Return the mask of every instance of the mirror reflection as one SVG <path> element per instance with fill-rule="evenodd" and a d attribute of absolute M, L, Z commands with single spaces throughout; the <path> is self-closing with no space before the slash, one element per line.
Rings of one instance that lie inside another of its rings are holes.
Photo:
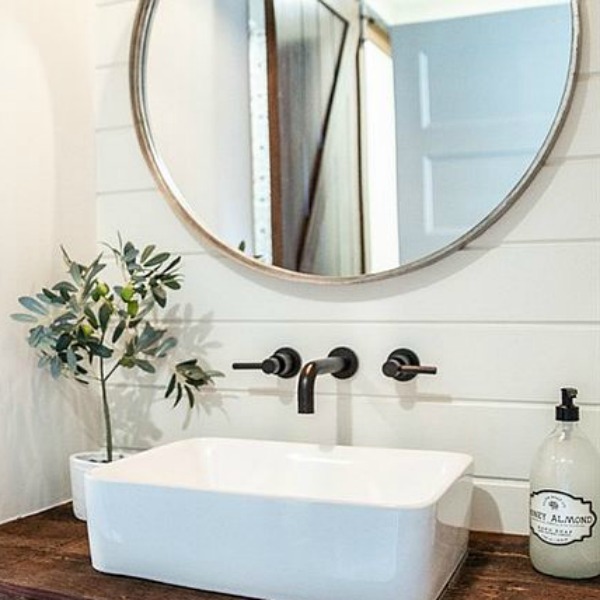
<path fill-rule="evenodd" d="M 476 230 L 529 180 L 557 122 L 571 70 L 573 18 L 569 0 L 267 0 L 171 0 L 156 3 L 145 61 L 145 101 L 152 138 L 170 186 L 176 188 L 202 227 L 227 245 L 265 264 L 297 272 L 330 276 L 353 276 L 383 272 L 423 260 Z"/>

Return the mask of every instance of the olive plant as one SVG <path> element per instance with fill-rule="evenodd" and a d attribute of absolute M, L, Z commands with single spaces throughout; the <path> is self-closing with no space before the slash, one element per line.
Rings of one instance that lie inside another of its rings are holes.
<path fill-rule="evenodd" d="M 119 237 L 119 248 L 107 245 L 114 256 L 122 281 L 112 287 L 101 277 L 107 265 L 101 253 L 87 266 L 72 260 L 66 250 L 60 247 L 67 267 L 68 277 L 32 296 L 19 297 L 19 303 L 29 312 L 10 315 L 13 319 L 30 325 L 28 343 L 37 351 L 39 358 L 38 366 L 49 369 L 54 379 L 64 376 L 85 385 L 95 382 L 99 383 L 101 392 L 106 448 L 106 461 L 113 462 L 113 436 L 107 384 L 119 369 L 136 369 L 148 373 L 156 373 L 156 363 L 167 356 L 177 345 L 177 338 L 167 335 L 167 330 L 155 325 L 156 312 L 165 309 L 170 292 L 181 289 L 182 276 L 180 272 L 181 257 L 157 250 L 153 244 L 140 250 L 130 242 L 123 243 Z M 223 374 L 216 371 L 204 370 L 195 358 L 174 364 L 166 389 L 165 398 L 173 397 L 175 407 L 185 397 L 193 409 L 195 403 L 195 392 Z"/>

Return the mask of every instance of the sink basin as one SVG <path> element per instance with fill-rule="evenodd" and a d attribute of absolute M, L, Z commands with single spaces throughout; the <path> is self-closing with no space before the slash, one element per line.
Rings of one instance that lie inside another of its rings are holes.
<path fill-rule="evenodd" d="M 87 521 L 93 567 L 103 572 L 144 578 L 188 587 L 268 600 L 430 600 L 437 599 L 466 554 L 472 485 L 470 456 L 452 453 L 211 438 L 187 440 L 156 448 L 96 469 L 86 474 Z"/>

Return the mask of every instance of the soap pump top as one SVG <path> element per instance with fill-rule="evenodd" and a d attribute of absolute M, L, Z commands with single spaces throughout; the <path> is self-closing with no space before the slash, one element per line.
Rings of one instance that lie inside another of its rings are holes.
<path fill-rule="evenodd" d="M 561 388 L 562 401 L 561 404 L 556 407 L 556 420 L 565 422 L 575 422 L 579 421 L 579 407 L 574 404 L 574 399 L 578 396 L 578 391 L 573 388 Z"/>

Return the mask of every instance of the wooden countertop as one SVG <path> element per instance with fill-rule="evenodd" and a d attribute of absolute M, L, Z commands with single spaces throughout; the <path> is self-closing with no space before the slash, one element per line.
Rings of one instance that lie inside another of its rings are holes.
<path fill-rule="evenodd" d="M 78 521 L 72 516 L 70 505 L 62 507 L 0 527 L 0 600 L 240 600 L 230 596 L 180 588 L 129 578 L 104 575 L 94 571 L 90 565 L 85 524 Z M 474 533 L 471 537 L 469 556 L 459 576 L 445 594 L 443 600 L 600 600 L 600 577 L 581 582 L 554 579 L 540 575 L 531 568 L 527 555 L 527 537 Z"/>

